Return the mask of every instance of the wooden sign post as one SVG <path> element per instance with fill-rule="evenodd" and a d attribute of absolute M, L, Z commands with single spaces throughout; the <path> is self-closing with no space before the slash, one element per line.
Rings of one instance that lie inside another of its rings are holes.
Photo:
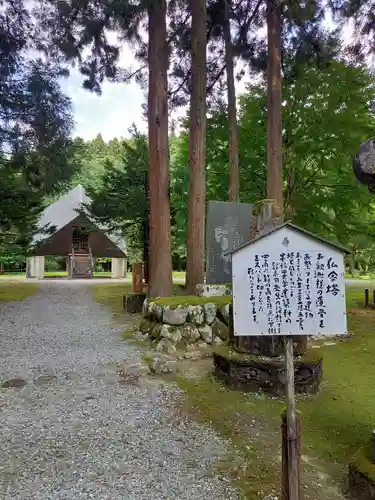
<path fill-rule="evenodd" d="M 300 500 L 300 472 L 299 419 L 296 414 L 294 371 L 294 352 L 293 337 L 304 335 L 343 335 L 347 333 L 344 273 L 344 253 L 348 253 L 344 248 L 324 240 L 290 223 L 284 223 L 266 234 L 254 239 L 232 253 L 233 308 L 233 327 L 235 336 L 284 336 L 285 352 L 285 389 L 287 406 L 286 417 L 286 451 L 282 466 L 288 470 L 283 476 L 283 500 Z"/>
<path fill-rule="evenodd" d="M 287 414 L 287 452 L 288 458 L 287 463 L 288 475 L 287 473 L 288 484 L 289 500 L 299 500 L 300 485 L 299 470 L 299 460 L 300 458 L 297 453 L 297 437 L 296 412 L 294 378 L 294 366 L 293 343 L 293 339 L 290 337 L 285 337 L 285 360 L 286 382 Z"/>

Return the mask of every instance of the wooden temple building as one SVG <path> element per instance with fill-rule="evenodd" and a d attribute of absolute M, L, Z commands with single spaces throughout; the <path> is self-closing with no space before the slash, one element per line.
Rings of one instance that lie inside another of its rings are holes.
<path fill-rule="evenodd" d="M 49 206 L 42 212 L 38 226 L 38 233 L 34 236 L 32 256 L 28 257 L 26 274 L 27 278 L 36 278 L 40 279 L 44 277 L 45 256 L 65 256 L 67 265 L 68 278 L 91 278 L 94 274 L 94 264 L 95 258 L 112 258 L 112 278 L 124 278 L 126 274 L 126 260 L 127 256 L 125 238 L 121 235 L 110 233 L 104 227 L 100 227 L 94 222 L 90 218 L 83 209 L 91 201 L 80 184 Z"/>

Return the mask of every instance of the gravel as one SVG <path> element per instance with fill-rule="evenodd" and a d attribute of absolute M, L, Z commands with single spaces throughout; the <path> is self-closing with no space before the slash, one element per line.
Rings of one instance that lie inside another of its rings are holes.
<path fill-rule="evenodd" d="M 186 416 L 177 415 L 170 409 L 180 395 L 176 388 L 147 380 L 140 383 L 125 383 L 116 373 L 118 361 L 137 362 L 141 358 L 137 348 L 118 337 L 125 327 L 113 322 L 109 312 L 93 300 L 86 284 L 42 283 L 40 291 L 22 303 L 2 304 L 0 308 L 0 384 L 12 378 L 25 379 L 26 385 L 20 388 L 2 389 L 0 393 L 0 498 L 7 500 L 29 499 L 38 500 L 86 499 L 109 500 L 208 499 L 236 499 L 241 497 L 226 478 L 217 474 L 214 467 L 217 460 L 226 456 L 226 445 L 212 431 L 189 420 Z"/>

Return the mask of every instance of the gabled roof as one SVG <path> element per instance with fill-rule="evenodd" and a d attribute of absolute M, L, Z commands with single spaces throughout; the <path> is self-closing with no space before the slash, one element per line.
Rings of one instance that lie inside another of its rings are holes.
<path fill-rule="evenodd" d="M 34 236 L 33 245 L 41 242 L 57 232 L 77 218 L 80 214 L 80 210 L 84 210 L 84 205 L 89 205 L 91 201 L 82 185 L 78 185 L 66 194 L 60 197 L 43 211 L 38 222 L 38 228 L 39 232 Z M 110 240 L 125 254 L 127 254 L 126 249 L 125 238 L 121 235 L 108 232 L 108 229 L 103 226 L 99 226 L 96 222 L 92 222 L 99 230 L 103 231 Z M 53 228 L 53 233 L 46 235 L 44 229 Z M 87 216 L 86 210 L 85 215 Z"/>
<path fill-rule="evenodd" d="M 233 254 L 244 248 L 276 232 L 285 227 L 287 227 L 291 229 L 301 233 L 308 237 L 316 240 L 341 252 L 347 254 L 352 253 L 347 249 L 340 245 L 327 240 L 312 233 L 291 223 L 288 221 L 273 229 L 269 232 L 262 235 L 242 245 L 230 253 Z"/>

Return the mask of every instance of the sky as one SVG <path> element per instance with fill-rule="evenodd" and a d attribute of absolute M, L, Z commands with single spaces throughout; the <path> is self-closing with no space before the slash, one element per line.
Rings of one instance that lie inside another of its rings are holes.
<path fill-rule="evenodd" d="M 142 115 L 142 105 L 145 99 L 143 92 L 137 83 L 133 82 L 128 84 L 104 82 L 101 96 L 82 88 L 83 78 L 77 69 L 71 69 L 71 74 L 69 78 L 63 80 L 61 84 L 64 92 L 68 94 L 72 101 L 75 122 L 76 126 L 73 134 L 87 140 L 92 139 L 100 133 L 105 141 L 115 138 L 128 137 L 128 128 L 135 123 L 140 131 L 146 131 L 146 123 Z M 122 55 L 121 65 L 126 61 L 130 67 L 133 57 L 130 50 L 126 49 Z"/>
<path fill-rule="evenodd" d="M 70 77 L 62 81 L 62 87 L 72 100 L 75 124 L 74 136 L 79 136 L 86 140 L 94 139 L 99 133 L 107 141 L 113 138 L 127 137 L 129 128 L 134 122 L 142 133 L 147 131 L 147 124 L 143 116 L 142 105 L 145 101 L 144 93 L 136 82 L 125 84 L 104 82 L 100 96 L 82 88 L 82 77 L 77 69 L 71 69 Z M 119 65 L 123 67 L 135 69 L 137 65 L 130 47 L 124 47 L 120 55 Z M 236 85 L 237 94 L 244 91 L 248 79 L 246 77 Z M 353 36 L 350 28 L 344 32 L 344 42 Z M 325 19 L 327 27 L 331 27 L 333 22 L 329 19 Z M 178 112 L 179 117 L 187 111 L 183 109 Z M 112 36 L 117 38 L 115 34 L 109 34 Z"/>
<path fill-rule="evenodd" d="M 128 137 L 128 129 L 134 122 L 140 131 L 147 132 L 147 124 L 143 116 L 142 106 L 146 98 L 139 85 L 135 81 L 125 84 L 104 82 L 100 96 L 82 88 L 83 79 L 78 70 L 73 68 L 69 77 L 61 81 L 62 90 L 72 99 L 75 124 L 74 136 L 79 136 L 86 140 L 90 140 L 101 134 L 105 142 L 114 138 Z M 119 66 L 136 69 L 137 65 L 130 47 L 125 47 L 120 54 Z M 238 93 L 245 90 L 246 77 L 236 85 Z M 177 118 L 184 115 L 187 110 L 181 109 L 172 117 Z"/>

